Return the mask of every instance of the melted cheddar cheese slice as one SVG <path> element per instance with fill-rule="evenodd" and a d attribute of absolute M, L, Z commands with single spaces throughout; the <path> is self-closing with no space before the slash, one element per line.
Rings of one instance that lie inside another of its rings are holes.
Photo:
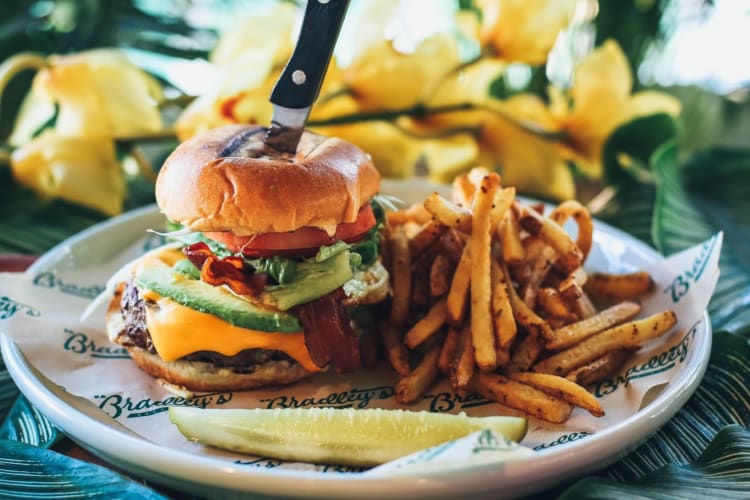
<path fill-rule="evenodd" d="M 162 359 L 169 362 L 199 351 L 213 351 L 228 356 L 235 355 L 245 349 L 257 348 L 282 351 L 298 362 L 302 367 L 311 372 L 317 372 L 321 370 L 311 359 L 305 344 L 303 332 L 285 333 L 270 333 L 235 326 L 211 314 L 203 313 L 181 305 L 166 297 L 160 297 L 156 300 L 158 308 L 147 307 L 146 323 L 156 350 Z M 149 299 L 155 299 L 153 292 L 149 292 Z"/>

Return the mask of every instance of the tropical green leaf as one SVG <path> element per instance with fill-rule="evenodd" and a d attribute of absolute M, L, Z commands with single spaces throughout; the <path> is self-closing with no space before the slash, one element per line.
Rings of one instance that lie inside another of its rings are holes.
<path fill-rule="evenodd" d="M 562 494 L 560 500 L 575 499 L 618 499 L 626 498 L 670 499 L 681 498 L 687 499 L 700 498 L 746 499 L 750 490 L 750 430 L 738 425 L 731 425 L 721 430 L 702 455 L 694 463 L 686 465 L 667 465 L 637 480 L 623 483 L 600 477 L 591 477 L 578 482 Z"/>
<path fill-rule="evenodd" d="M 750 427 L 750 347 L 741 336 L 720 332 L 714 335 L 710 362 L 703 380 L 685 407 L 654 436 L 623 459 L 601 473 L 595 479 L 587 478 L 579 481 L 564 494 L 567 499 L 579 494 L 586 498 L 623 498 L 641 491 L 644 498 L 660 498 L 665 495 L 671 498 L 724 498 L 737 490 L 734 481 L 742 482 L 745 491 L 750 491 L 750 437 L 745 429 L 741 440 L 744 444 L 741 450 L 733 449 L 725 435 L 735 436 L 740 426 Z M 706 459 L 716 455 L 727 461 L 719 464 Z M 685 473 L 685 481 L 672 481 L 680 473 Z M 702 492 L 698 488 L 710 487 L 715 489 Z M 741 460 L 735 461 L 729 453 L 734 453 Z M 674 466 L 691 462 L 696 462 L 691 466 Z M 723 476 L 723 480 L 716 482 L 713 476 Z"/>
<path fill-rule="evenodd" d="M 721 276 L 709 308 L 714 328 L 738 331 L 750 323 L 750 216 L 750 151 L 728 150 L 713 150 L 695 156 L 682 167 L 678 166 L 677 151 L 675 145 L 669 145 L 657 152 L 652 162 L 659 186 L 654 210 L 653 229 L 653 239 L 658 249 L 668 255 L 704 241 L 720 230 L 724 231 L 724 242 L 720 263 Z"/>
<path fill-rule="evenodd" d="M 730 424 L 750 426 L 750 347 L 741 336 L 720 332 L 714 334 L 710 362 L 703 380 L 687 404 L 653 437 L 621 461 L 607 470 L 607 475 L 625 481 L 638 478 L 658 467 L 673 463 L 684 463 L 696 459 L 719 430 Z"/>
<path fill-rule="evenodd" d="M 20 393 L 6 369 L 0 356 L 0 420 L 4 420 L 6 415 L 8 414 L 14 402 Z"/>
<path fill-rule="evenodd" d="M 63 437 L 56 427 L 23 396 L 19 396 L 11 408 L 0 429 L 0 439 L 13 440 L 39 447 L 48 448 L 52 446 Z"/>
<path fill-rule="evenodd" d="M 0 481 L 3 498 L 100 498 L 137 499 L 165 499 L 165 497 L 145 487 L 103 467 L 74 459 L 46 449 L 40 448 L 9 440 L 0 440 Z"/>
<path fill-rule="evenodd" d="M 604 206 L 592 213 L 596 218 L 612 225 L 636 237 L 650 245 L 654 245 L 651 236 L 651 229 L 653 217 L 653 209 L 656 192 L 655 185 L 635 182 L 628 182 L 612 188 L 615 193 Z"/>
<path fill-rule="evenodd" d="M 653 153 L 662 145 L 675 139 L 678 133 L 678 126 L 676 120 L 668 114 L 660 113 L 637 118 L 618 127 L 610 136 L 604 146 L 602 154 L 605 178 L 608 183 L 618 186 L 638 180 L 647 182 L 651 180 L 650 161 Z"/>

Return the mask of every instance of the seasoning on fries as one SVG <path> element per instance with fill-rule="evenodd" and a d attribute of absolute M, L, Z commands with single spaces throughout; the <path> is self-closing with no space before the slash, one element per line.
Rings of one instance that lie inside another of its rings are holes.
<path fill-rule="evenodd" d="M 586 272 L 583 267 L 593 243 L 593 220 L 584 206 L 575 201 L 564 202 L 545 215 L 545 205 L 527 206 L 515 197 L 515 189 L 502 186 L 500 176 L 479 167 L 454 180 L 451 201 L 433 192 L 423 203 L 388 215 L 393 293 L 390 324 L 381 330 L 386 355 L 399 375 L 396 399 L 403 404 L 417 401 L 442 373 L 449 378 L 455 391 L 473 391 L 501 404 L 553 423 L 565 422 L 575 406 L 601 417 L 605 410 L 585 386 L 601 380 L 620 369 L 630 354 L 648 341 L 669 332 L 677 321 L 674 311 L 666 310 L 641 319 L 634 319 L 642 310 L 636 299 L 654 289 L 653 278 L 643 271 L 619 275 Z M 572 237 L 563 226 L 570 219 L 578 230 Z"/>

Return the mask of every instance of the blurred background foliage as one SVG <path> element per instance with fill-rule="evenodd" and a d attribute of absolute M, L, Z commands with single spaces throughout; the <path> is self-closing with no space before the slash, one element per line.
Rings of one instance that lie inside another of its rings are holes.
<path fill-rule="evenodd" d="M 729 0 L 577 0 L 574 10 L 577 21 L 562 33 L 545 64 L 513 64 L 489 85 L 491 95 L 502 100 L 530 91 L 548 103 L 547 87 L 551 82 L 563 89 L 570 86 L 574 65 L 607 40 L 615 40 L 623 50 L 634 76 L 634 91 L 657 88 L 677 97 L 683 106 L 678 123 L 658 117 L 624 125 L 603 148 L 605 178 L 592 180 L 577 175 L 578 196 L 587 201 L 599 194 L 604 183 L 623 186 L 639 175 L 639 168 L 622 169 L 623 164 L 640 166 L 647 178 L 649 157 L 660 143 L 677 133 L 680 158 L 711 147 L 746 147 L 750 129 L 750 69 L 742 55 L 742 47 L 750 46 L 750 6 Z M 239 16 L 264 8 L 272 0 L 35 0 L 6 0 L 0 4 L 0 61 L 27 50 L 44 54 L 70 54 L 97 47 L 125 48 L 129 61 L 151 73 L 165 89 L 158 106 L 166 124 L 175 121 L 191 98 L 207 89 L 201 70 L 224 30 Z M 98 212 L 58 200 L 40 198 L 13 182 L 8 169 L 0 167 L 0 207 L 6 215 L 0 224 L 0 251 L 42 252 L 65 237 L 105 217 Z M 142 141 L 115 139 L 117 160 L 147 158 L 157 166 L 178 142 L 169 133 Z M 35 72 L 27 71 L 16 76 L 3 91 L 0 113 L 0 140 L 7 141 L 21 102 L 29 90 Z M 440 23 L 439 9 L 482 13 L 474 0 L 428 2 L 412 1 L 406 11 Z M 124 210 L 152 201 L 152 182 L 140 167 L 131 165 Z M 616 191 L 594 200 L 604 215 L 613 207 Z M 362 7 L 366 0 L 353 0 L 350 12 Z M 0 143 L 0 154 L 9 155 L 10 144 Z M 360 36 L 343 29 L 342 38 Z M 337 50 L 338 60 L 346 60 L 347 54 Z M 468 44 L 458 49 L 472 52 Z M 298 6 L 305 2 L 289 2 Z"/>

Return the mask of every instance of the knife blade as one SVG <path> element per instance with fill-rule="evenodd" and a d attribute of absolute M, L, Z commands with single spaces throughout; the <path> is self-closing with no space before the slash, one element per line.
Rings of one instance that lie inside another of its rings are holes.
<path fill-rule="evenodd" d="M 264 145 L 279 153 L 295 154 L 308 117 L 313 104 L 317 97 L 348 7 L 349 0 L 308 0 L 296 47 L 286 66 L 278 79 L 270 97 L 273 108 L 273 115 Z"/>

